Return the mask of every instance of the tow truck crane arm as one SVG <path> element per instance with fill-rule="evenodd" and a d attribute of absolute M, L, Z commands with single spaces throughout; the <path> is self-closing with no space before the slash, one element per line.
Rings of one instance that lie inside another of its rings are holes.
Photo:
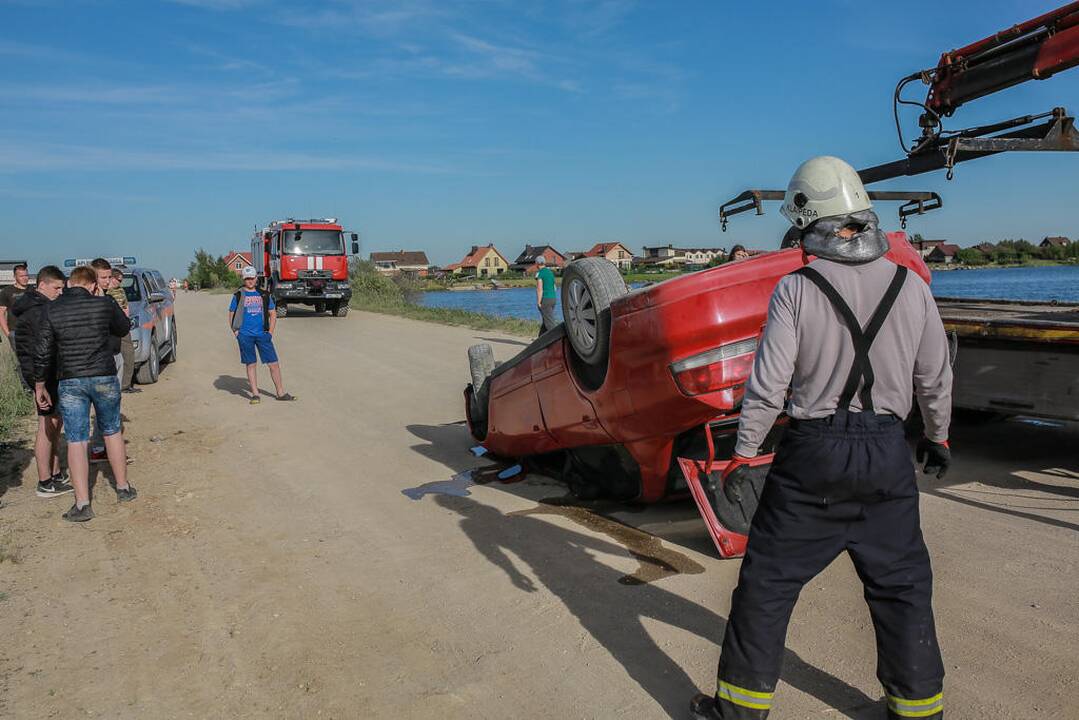
<path fill-rule="evenodd" d="M 859 170 L 859 176 L 866 185 L 890 179 L 946 169 L 951 180 L 955 164 L 1008 151 L 1079 151 L 1079 136 L 1072 118 L 1062 106 L 1040 114 L 1021 116 L 996 123 L 953 131 L 944 130 L 942 118 L 952 116 L 963 104 L 1033 79 L 1042 80 L 1079 64 L 1079 0 L 963 47 L 943 53 L 936 67 L 920 71 L 901 79 L 895 89 L 893 109 L 900 144 L 907 158 Z M 749 190 L 722 205 L 718 214 L 724 231 L 729 217 L 753 209 L 762 214 L 761 201 L 783 198 L 782 190 Z M 907 197 L 878 198 L 907 201 L 900 209 L 900 218 L 904 226 L 907 217 L 941 207 L 940 197 L 932 193 L 906 193 Z M 923 109 L 919 122 L 922 134 L 909 149 L 905 143 L 899 117 L 899 105 L 913 105 Z M 902 98 L 902 92 L 908 84 L 920 80 L 929 87 L 924 103 Z"/>

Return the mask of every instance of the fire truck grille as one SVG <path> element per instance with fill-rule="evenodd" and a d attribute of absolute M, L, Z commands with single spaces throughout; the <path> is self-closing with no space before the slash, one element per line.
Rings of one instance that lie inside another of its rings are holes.
<path fill-rule="evenodd" d="M 299 279 L 319 279 L 328 280 L 332 279 L 332 271 L 328 270 L 300 270 L 296 272 Z"/>

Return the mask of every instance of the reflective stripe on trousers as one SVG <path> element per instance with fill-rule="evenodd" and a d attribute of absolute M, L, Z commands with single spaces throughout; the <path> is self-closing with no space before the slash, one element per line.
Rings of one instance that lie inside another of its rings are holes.
<path fill-rule="evenodd" d="M 887 699 L 889 717 L 912 718 L 933 718 L 942 717 L 943 709 L 943 693 L 938 693 L 932 697 L 917 699 L 907 699 L 888 694 Z"/>

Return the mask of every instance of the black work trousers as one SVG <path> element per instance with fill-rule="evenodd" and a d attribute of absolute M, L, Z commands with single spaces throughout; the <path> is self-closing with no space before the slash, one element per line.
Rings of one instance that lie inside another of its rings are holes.
<path fill-rule="evenodd" d="M 920 527 L 918 497 L 913 466 L 901 423 L 895 416 L 841 411 L 821 420 L 793 421 L 781 443 L 750 528 L 748 544 L 724 637 L 718 673 L 717 707 L 725 718 L 766 718 L 780 674 L 789 619 L 802 587 L 846 550 L 863 584 L 876 635 L 878 677 L 886 692 L 889 718 L 942 718 L 942 686 L 944 673 L 931 607 L 932 571 Z"/>

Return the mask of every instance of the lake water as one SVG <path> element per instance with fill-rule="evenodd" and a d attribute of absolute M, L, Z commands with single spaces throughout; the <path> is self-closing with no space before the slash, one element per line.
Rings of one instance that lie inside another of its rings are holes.
<path fill-rule="evenodd" d="M 932 286 L 934 295 L 942 297 L 983 298 L 1021 300 L 1056 300 L 1062 302 L 1079 302 L 1079 266 L 1053 266 L 1051 267 L 997 268 L 973 270 L 934 271 Z M 511 288 L 497 291 L 439 291 L 422 293 L 418 301 L 424 305 L 469 310 L 499 316 L 539 320 L 534 288 Z M 557 305 L 559 316 L 561 306 L 559 301 Z"/>

